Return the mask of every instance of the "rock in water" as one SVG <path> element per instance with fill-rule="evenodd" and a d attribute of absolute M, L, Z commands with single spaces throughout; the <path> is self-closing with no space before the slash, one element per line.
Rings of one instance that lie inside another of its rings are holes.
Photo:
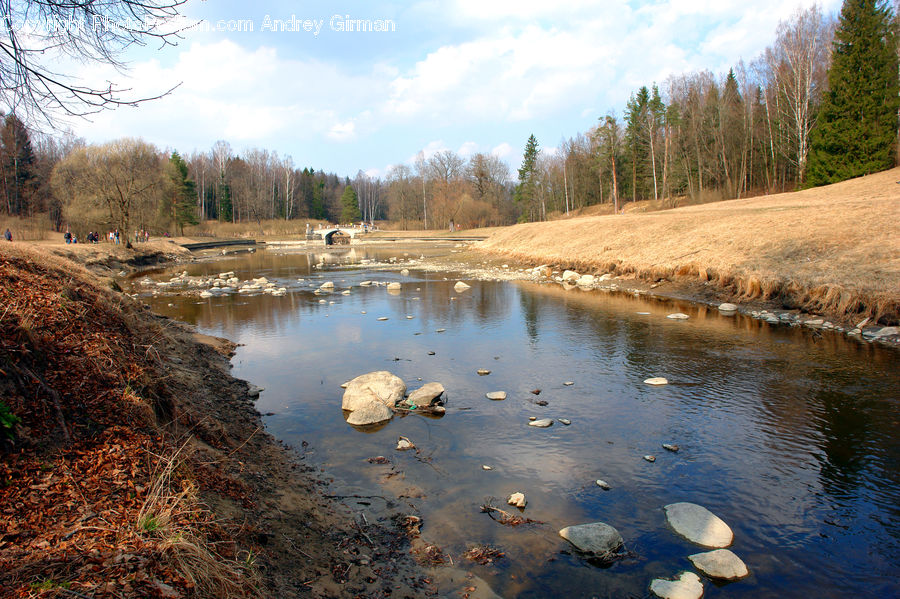
<path fill-rule="evenodd" d="M 676 580 L 654 579 L 651 583 L 650 588 L 651 592 L 663 599 L 700 599 L 704 593 L 703 585 L 699 577 L 694 572 L 683 572 Z"/>
<path fill-rule="evenodd" d="M 348 382 L 342 401 L 342 409 L 353 411 L 373 401 L 377 401 L 390 408 L 404 397 L 406 390 L 406 384 L 398 377 L 387 371 L 376 371 L 359 376 Z"/>
<path fill-rule="evenodd" d="M 407 437 L 400 436 L 398 440 L 398 444 L 397 445 L 396 450 L 402 451 L 411 449 L 415 449 L 416 447 Z"/>
<path fill-rule="evenodd" d="M 440 398 L 443 394 L 445 390 L 441 383 L 432 382 L 424 385 L 410 394 L 406 401 L 411 404 L 417 407 L 430 406 L 436 403 L 440 403 Z"/>
<path fill-rule="evenodd" d="M 664 506 L 668 523 L 676 533 L 694 543 L 707 547 L 715 547 L 719 548 L 729 546 L 733 540 L 733 532 L 727 524 L 704 507 L 692 503 L 682 502 Z"/>
<path fill-rule="evenodd" d="M 573 282 L 578 280 L 580 276 L 577 272 L 569 270 L 565 270 L 562 276 L 562 280 L 566 282 Z"/>
<path fill-rule="evenodd" d="M 649 378 L 644 380 L 644 383 L 650 385 L 657 386 L 668 385 L 668 380 L 663 377 L 655 377 Z"/>
<path fill-rule="evenodd" d="M 572 381 L 567 381 L 562 384 L 565 386 L 573 386 L 574 384 L 574 382 Z"/>
<path fill-rule="evenodd" d="M 581 276 L 575 281 L 576 285 L 584 287 L 588 287 L 594 285 L 595 281 L 595 277 L 592 275 L 586 274 Z"/>
<path fill-rule="evenodd" d="M 553 423 L 553 419 L 540 419 L 529 422 L 529 426 L 541 428 L 545 428 L 550 427 Z"/>
<path fill-rule="evenodd" d="M 571 526 L 561 529 L 558 534 L 584 553 L 590 553 L 601 556 L 610 554 L 621 548 L 624 543 L 622 536 L 614 527 L 602 522 Z"/>
<path fill-rule="evenodd" d="M 488 465 L 482 465 L 482 469 L 486 471 L 490 471 L 494 468 Z"/>
<path fill-rule="evenodd" d="M 461 281 L 459 281 L 454 285 L 453 289 L 457 292 L 460 293 L 469 289 L 471 289 L 469 285 Z"/>
<path fill-rule="evenodd" d="M 725 312 L 732 312 L 738 310 L 738 306 L 732 303 L 723 303 L 718 306 L 718 310 Z"/>
<path fill-rule="evenodd" d="M 679 320 L 684 320 L 689 319 L 689 316 L 683 313 L 672 313 L 667 316 L 668 319 Z"/>
<path fill-rule="evenodd" d="M 571 424 L 571 420 L 564 418 L 559 418 L 558 421 L 562 424 L 566 426 L 572 425 Z"/>
<path fill-rule="evenodd" d="M 396 282 L 391 282 L 393 283 L 390 283 L 386 286 L 387 290 L 392 291 L 400 290 L 402 289 L 402 285 L 400 283 Z"/>
<path fill-rule="evenodd" d="M 484 376 L 489 375 L 491 374 L 491 370 L 485 369 L 479 369 L 476 371 L 479 376 Z"/>
<path fill-rule="evenodd" d="M 652 463 L 653 462 L 655 462 L 656 458 L 654 455 L 644 455 L 643 458 L 645 460 Z"/>
<path fill-rule="evenodd" d="M 405 268 L 400 271 L 401 276 L 409 276 L 410 273 L 408 269 Z"/>
<path fill-rule="evenodd" d="M 392 410 L 382 403 L 378 401 L 370 401 L 356 408 L 347 418 L 346 423 L 357 426 L 363 426 L 375 424 L 391 419 L 393 415 Z"/>
<path fill-rule="evenodd" d="M 605 481 L 601 479 L 597 479 L 596 482 L 597 486 L 601 488 L 602 489 L 607 491 L 611 489 L 611 486 Z"/>
<path fill-rule="evenodd" d="M 379 317 L 378 316 L 377 321 L 386 321 L 390 319 L 387 317 Z"/>
<path fill-rule="evenodd" d="M 662 443 L 662 447 L 667 450 L 674 453 L 677 453 L 680 449 L 678 445 L 667 443 L 663 444 Z"/>
<path fill-rule="evenodd" d="M 711 578 L 722 580 L 739 580 L 749 575 L 749 572 L 744 562 L 728 549 L 719 549 L 712 551 L 688 556 L 688 558 L 694 565 L 700 571 Z"/>
<path fill-rule="evenodd" d="M 497 391 L 493 392 L 486 393 L 487 399 L 498 401 L 507 399 L 507 393 L 504 391 Z"/>
<path fill-rule="evenodd" d="M 335 286 L 333 282 L 329 281 L 321 284 L 320 287 L 322 289 L 333 289 L 334 287 Z"/>
<path fill-rule="evenodd" d="M 524 494 L 520 492 L 517 492 L 510 495 L 507 499 L 507 503 L 514 506 L 519 508 L 523 508 L 526 506 L 527 502 Z"/>

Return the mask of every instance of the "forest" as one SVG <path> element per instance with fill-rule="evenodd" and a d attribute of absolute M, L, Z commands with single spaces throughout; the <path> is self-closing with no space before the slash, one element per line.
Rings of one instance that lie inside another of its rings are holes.
<path fill-rule="evenodd" d="M 29 218 L 46 217 L 52 229 L 100 230 L 114 228 L 175 234 L 204 221 L 256 224 L 267 220 L 382 221 L 401 229 L 493 226 L 550 219 L 590 206 L 607 205 L 610 213 L 630 202 L 650 200 L 663 207 L 789 191 L 882 170 L 895 165 L 898 133 L 898 90 L 897 23 L 891 6 L 870 0 L 847 0 L 839 16 L 825 15 L 817 5 L 799 11 L 778 26 L 772 44 L 750 62 L 740 61 L 723 74 L 701 71 L 677 74 L 634 90 L 621 114 L 611 110 L 589 128 L 543 151 L 534 135 L 528 139 L 517 178 L 505 162 L 489 152 L 465 156 L 446 149 L 390 168 L 383 177 L 369 177 L 361 170 L 352 178 L 293 163 L 292 157 L 256 147 L 236 153 L 227 140 L 185 155 L 133 138 L 92 145 L 70 135 L 43 135 L 30 130 L 15 114 L 5 115 L 0 133 L 1 215 Z M 847 111 L 864 115 L 863 122 L 847 122 Z M 848 165 L 847 155 L 859 156 L 858 165 Z"/>

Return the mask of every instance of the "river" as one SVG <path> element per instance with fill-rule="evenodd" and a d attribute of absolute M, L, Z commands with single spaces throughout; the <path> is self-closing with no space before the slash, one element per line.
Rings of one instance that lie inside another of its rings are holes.
<path fill-rule="evenodd" d="M 749 566 L 750 577 L 726 585 L 704 580 L 705 597 L 900 597 L 900 362 L 897 351 L 823 332 L 770 324 L 684 302 L 650 300 L 623 294 L 562 289 L 559 285 L 467 280 L 472 289 L 456 293 L 452 273 L 426 271 L 404 262 L 423 253 L 419 247 L 355 248 L 328 252 L 268 251 L 200 262 L 152 276 L 161 282 L 186 268 L 191 277 L 231 271 L 241 280 L 263 276 L 288 290 L 285 296 L 235 294 L 205 298 L 168 291 L 155 296 L 136 285 L 154 311 L 194 324 L 202 332 L 241 343 L 233 360 L 234 374 L 264 388 L 257 405 L 270 431 L 324 468 L 338 494 L 376 497 L 348 501 L 371 520 L 414 509 L 423 519 L 422 536 L 505 597 L 648 597 L 650 580 L 693 569 L 686 556 L 704 551 L 667 528 L 663 505 L 684 501 L 702 504 L 730 525 L 735 537 L 731 549 Z M 398 416 L 377 431 L 361 432 L 344 423 L 340 383 L 374 370 L 389 370 L 405 380 L 410 390 L 434 380 L 446 387 L 446 415 L 439 419 L 416 415 Z M 556 534 L 560 527 L 603 520 L 622 532 L 628 555 L 603 568 L 584 559 Z M 510 528 L 494 521 L 479 507 L 489 502 L 506 510 L 505 497 L 518 490 L 529 502 L 521 515 L 539 522 Z M 491 545 L 506 554 L 492 565 L 464 561 L 461 554 L 474 545 Z M 383 285 L 359 286 L 362 281 L 400 282 L 403 290 L 393 295 Z M 418 452 L 394 450 L 401 434 L 417 445 Z M 529 427 L 529 417 L 556 419 L 549 429 Z M 313 292 L 324 281 L 334 281 L 334 293 L 317 295 Z M 642 382 L 649 377 L 666 377 L 670 384 L 656 388 Z M 504 390 L 506 401 L 488 401 L 484 393 Z M 672 311 L 689 314 L 688 321 L 666 319 Z M 368 463 L 373 456 L 386 456 L 391 464 Z M 663 443 L 678 444 L 677 454 L 661 448 Z M 597 478 L 610 483 L 610 491 L 596 486 Z M 392 270 L 382 268 L 392 258 L 398 261 Z"/>

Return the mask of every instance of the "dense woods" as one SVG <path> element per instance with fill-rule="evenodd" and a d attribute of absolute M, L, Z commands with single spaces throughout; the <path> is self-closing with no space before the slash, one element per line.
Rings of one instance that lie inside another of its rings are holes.
<path fill-rule="evenodd" d="M 663 206 L 767 194 L 833 182 L 891 167 L 896 159 L 898 131 L 898 80 L 897 23 L 891 5 L 875 0 L 847 0 L 837 18 L 823 14 L 818 6 L 800 10 L 778 26 L 772 44 L 750 62 L 741 61 L 723 74 L 701 71 L 683 73 L 640 87 L 630 95 L 621 114 L 611 111 L 586 130 L 549 148 L 531 135 L 516 177 L 505 162 L 490 152 L 464 156 L 446 149 L 393 167 L 381 178 L 359 171 L 353 179 L 294 164 L 292 158 L 258 147 L 238 153 L 223 139 L 207 150 L 181 155 L 134 139 L 89 146 L 77 139 L 34 136 L 15 114 L 6 115 L 0 135 L 1 213 L 28 217 L 46 213 L 55 229 L 70 225 L 82 231 L 117 227 L 123 231 L 181 232 L 184 226 L 212 220 L 251 224 L 267 220 L 388 221 L 402 229 L 491 226 L 546 219 L 601 203 L 618 212 L 628 202 L 649 200 Z"/>

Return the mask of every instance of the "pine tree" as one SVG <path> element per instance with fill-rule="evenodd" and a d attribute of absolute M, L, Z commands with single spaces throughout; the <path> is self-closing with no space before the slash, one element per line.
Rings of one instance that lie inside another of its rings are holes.
<path fill-rule="evenodd" d="M 340 219 L 342 223 L 352 223 L 361 220 L 361 213 L 359 207 L 358 198 L 357 194 L 351 185 L 347 185 L 344 190 L 341 197 L 341 202 L 342 210 Z"/>
<path fill-rule="evenodd" d="M 168 173 L 170 185 L 167 190 L 168 202 L 173 222 L 183 236 L 183 229 L 185 224 L 194 225 L 199 223 L 196 212 L 196 187 L 194 181 L 188 177 L 188 167 L 186 163 L 176 151 L 170 156 Z"/>
<path fill-rule="evenodd" d="M 2 178 L 0 189 L 7 214 L 23 216 L 33 213 L 34 209 L 33 200 L 38 185 L 36 169 L 36 160 L 28 130 L 20 119 L 14 114 L 10 114 L 5 118 L 0 136 L 0 174 Z"/>
<path fill-rule="evenodd" d="M 845 0 L 841 12 L 833 46 L 833 61 L 828 73 L 829 89 L 819 113 L 817 127 L 812 131 L 810 156 L 807 172 L 807 185 L 814 186 L 832 183 L 890 168 L 893 164 L 893 149 L 898 123 L 898 69 L 895 38 L 891 29 L 891 10 L 887 3 L 877 0 Z"/>
<path fill-rule="evenodd" d="M 536 138 L 532 133 L 526 143 L 522 164 L 518 171 L 518 184 L 515 189 L 514 200 L 520 207 L 520 213 L 519 222 L 535 221 L 535 198 L 537 159 L 540 149 Z"/>

